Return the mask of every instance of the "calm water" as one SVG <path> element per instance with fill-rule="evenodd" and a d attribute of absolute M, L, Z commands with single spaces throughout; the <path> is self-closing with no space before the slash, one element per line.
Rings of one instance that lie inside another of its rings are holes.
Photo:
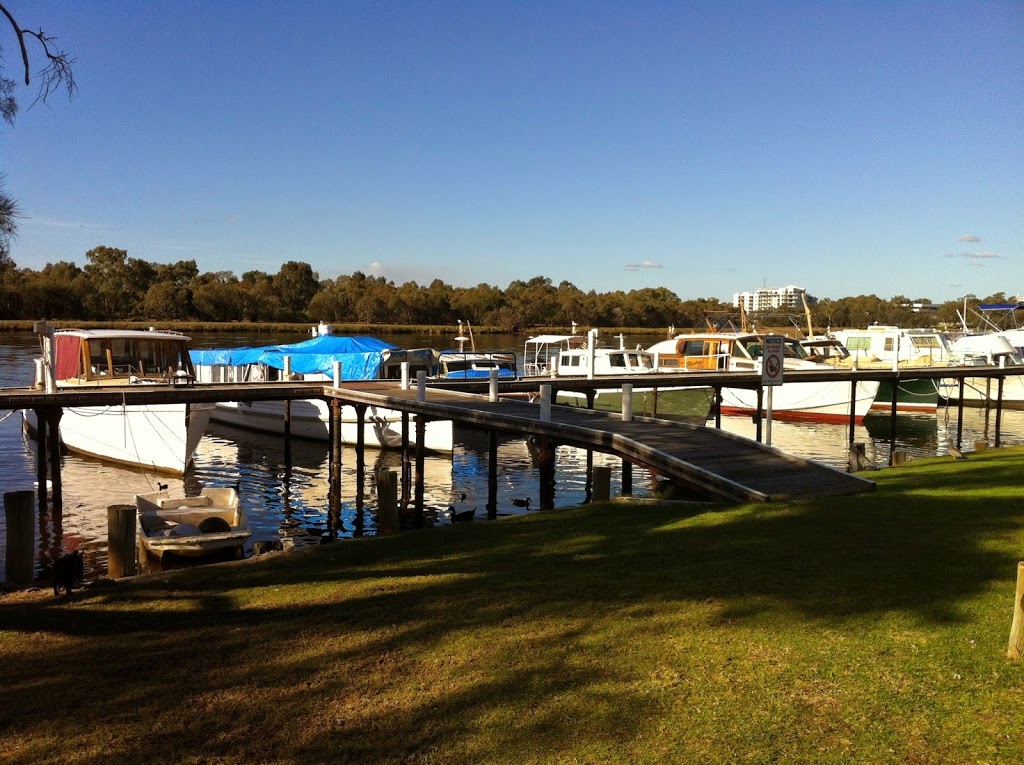
<path fill-rule="evenodd" d="M 63 457 L 64 509 L 59 520 L 48 514 L 39 519 L 37 572 L 42 573 L 49 561 L 63 550 L 82 549 L 90 578 L 106 573 L 106 506 L 131 502 L 134 494 L 156 490 L 157 480 L 169 483 L 171 491 L 195 493 L 203 486 L 239 485 L 241 500 L 249 515 L 255 540 L 287 539 L 297 545 L 313 545 L 330 536 L 327 511 L 328 444 L 293 440 L 291 465 L 286 465 L 283 438 L 212 425 L 196 452 L 194 469 L 183 481 L 71 455 Z M 476 508 L 484 517 L 487 494 L 487 437 L 477 431 L 457 429 L 454 454 L 425 459 L 425 503 L 432 508 L 427 517 L 438 524 L 449 523 L 442 510 L 453 504 L 459 510 Z M 400 469 L 399 453 L 368 451 L 363 496 L 357 493 L 354 450 L 346 449 L 343 455 L 343 505 L 339 538 L 375 534 L 375 475 L 381 467 Z M 773 422 L 773 446 L 844 469 L 847 461 L 847 427 L 843 425 Z M 501 438 L 498 453 L 498 513 L 503 515 L 527 512 L 510 500 L 529 497 L 537 504 L 539 475 L 523 439 Z M 945 455 L 947 439 L 956 439 L 956 408 L 933 415 L 899 416 L 896 425 L 896 447 L 914 456 Z M 20 412 L 0 421 L 0 459 L 3 465 L 2 492 L 33 489 L 35 479 L 35 444 L 23 437 Z M 33 359 L 39 353 L 34 335 L 0 335 L 0 387 L 25 387 L 32 381 Z M 586 501 L 586 451 L 564 446 L 558 448 L 556 507 L 574 506 Z M 871 416 L 855 431 L 855 440 L 866 443 L 867 456 L 881 467 L 889 458 L 890 421 L 887 415 Z M 198 335 L 192 337 L 195 348 L 302 341 L 304 335 Z M 994 415 L 965 409 L 962 441 L 969 450 L 976 440 L 994 438 Z M 1024 443 L 1024 412 L 1004 412 L 1001 437 L 1004 445 Z M 386 340 L 410 347 L 455 345 L 445 337 L 383 336 Z M 752 438 L 756 429 L 749 417 L 725 417 L 722 428 Z M 478 338 L 478 347 L 523 350 L 521 337 Z M 594 454 L 594 464 L 611 466 L 614 493 L 620 484 L 620 461 L 607 455 Z M 646 494 L 651 477 L 644 470 L 634 469 L 634 495 Z M 0 515 L 0 560 L 6 553 L 6 528 Z M 661 336 L 627 338 L 647 346 Z"/>

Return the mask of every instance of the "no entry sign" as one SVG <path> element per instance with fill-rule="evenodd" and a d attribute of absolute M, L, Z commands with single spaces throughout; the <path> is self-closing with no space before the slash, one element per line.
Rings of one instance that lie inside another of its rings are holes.
<path fill-rule="evenodd" d="M 762 362 L 762 385 L 767 386 L 782 385 L 783 378 L 784 337 L 776 335 L 769 335 L 764 338 L 764 344 Z"/>

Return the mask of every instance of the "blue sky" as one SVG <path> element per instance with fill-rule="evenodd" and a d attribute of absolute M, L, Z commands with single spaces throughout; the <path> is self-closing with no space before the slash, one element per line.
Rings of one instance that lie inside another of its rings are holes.
<path fill-rule="evenodd" d="M 201 271 L 276 271 L 285 260 L 308 261 L 323 279 L 359 270 L 402 281 L 505 285 L 539 275 L 600 291 L 664 286 L 686 299 L 797 283 L 819 298 L 864 294 L 948 300 L 967 294 L 1024 293 L 1024 8 L 1021 2 L 456 2 L 54 2 L 5 0 L 22 24 L 54 34 L 75 58 L 79 95 L 22 110 L 13 128 L 0 124 L 0 171 L 26 214 L 11 253 L 18 265 L 37 269 L 58 259 L 85 263 L 85 251 L 103 244 L 156 263 L 195 258 Z M 4 73 L 16 78 L 14 39 L 3 29 Z M 23 108 L 36 93 L 20 89 Z"/>

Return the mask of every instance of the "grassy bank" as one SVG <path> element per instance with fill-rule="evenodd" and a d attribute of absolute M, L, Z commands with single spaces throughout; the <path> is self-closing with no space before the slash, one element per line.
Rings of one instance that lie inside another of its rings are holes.
<path fill-rule="evenodd" d="M 300 553 L 196 569 L 101 587 L 68 598 L 30 592 L 0 598 L 0 762 L 543 763 L 1018 763 L 1024 759 L 1023 665 L 1005 659 L 1017 563 L 1024 555 L 1024 515 L 1019 486 L 1024 449 L 972 453 L 969 460 L 932 459 L 877 473 L 877 494 L 770 505 L 697 508 L 604 505 L 335 544 Z"/>

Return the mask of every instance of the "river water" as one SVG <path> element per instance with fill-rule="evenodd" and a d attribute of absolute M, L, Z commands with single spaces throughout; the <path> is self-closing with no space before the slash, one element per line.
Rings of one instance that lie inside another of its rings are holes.
<path fill-rule="evenodd" d="M 51 560 L 62 551 L 83 550 L 88 578 L 106 573 L 107 505 L 131 503 L 134 494 L 155 491 L 157 481 L 169 483 L 170 492 L 197 493 L 202 486 L 239 486 L 240 498 L 253 526 L 253 540 L 285 540 L 297 546 L 314 545 L 328 539 L 375 534 L 375 474 L 381 468 L 401 469 L 399 453 L 367 451 L 364 492 L 357 492 L 354 449 L 343 450 L 342 516 L 337 530 L 330 527 L 327 510 L 328 443 L 293 440 L 290 465 L 286 464 L 283 438 L 211 424 L 195 455 L 195 465 L 184 479 L 173 479 L 74 455 L 63 456 L 63 514 L 41 514 L 37 531 L 37 575 L 43 577 Z M 477 508 L 477 520 L 484 518 L 487 495 L 487 436 L 479 431 L 456 428 L 453 455 L 426 456 L 424 482 L 428 521 L 441 525 L 449 522 L 444 510 L 452 505 L 459 511 Z M 845 470 L 848 448 L 847 425 L 775 421 L 772 426 L 772 446 Z M 498 451 L 498 516 L 534 512 L 513 504 L 513 498 L 538 498 L 539 473 L 523 438 L 500 437 Z M 896 418 L 896 447 L 913 457 L 945 455 L 948 441 L 957 439 L 957 409 L 951 406 L 931 415 L 901 415 Z M 35 443 L 23 436 L 21 415 L 15 411 L 0 422 L 0 463 L 3 467 L 2 492 L 33 489 L 35 481 Z M 0 388 L 23 387 L 30 385 L 39 344 L 33 334 L 0 334 Z M 575 506 L 587 500 L 586 451 L 561 445 L 557 454 L 555 507 Z M 855 440 L 866 445 L 867 458 L 880 467 L 888 463 L 891 419 L 887 413 L 868 416 L 855 430 Z M 193 334 L 193 347 L 204 348 L 294 342 L 307 338 L 303 335 Z M 966 452 L 979 440 L 994 441 L 994 414 L 977 409 L 965 409 L 961 441 Z M 1004 411 L 1001 426 L 1002 445 L 1024 444 L 1024 412 Z M 478 348 L 523 351 L 521 336 L 485 336 L 477 339 Z M 436 336 L 380 335 L 384 339 L 408 347 L 443 346 L 448 340 Z M 753 439 L 756 427 L 749 417 L 723 417 L 722 428 Z M 611 466 L 613 495 L 621 481 L 620 460 L 595 453 L 594 464 Z M 634 495 L 647 494 L 651 478 L 643 469 L 633 469 Z M 6 525 L 0 515 L 0 560 L 6 557 Z M 663 336 L 628 338 L 646 347 Z"/>

